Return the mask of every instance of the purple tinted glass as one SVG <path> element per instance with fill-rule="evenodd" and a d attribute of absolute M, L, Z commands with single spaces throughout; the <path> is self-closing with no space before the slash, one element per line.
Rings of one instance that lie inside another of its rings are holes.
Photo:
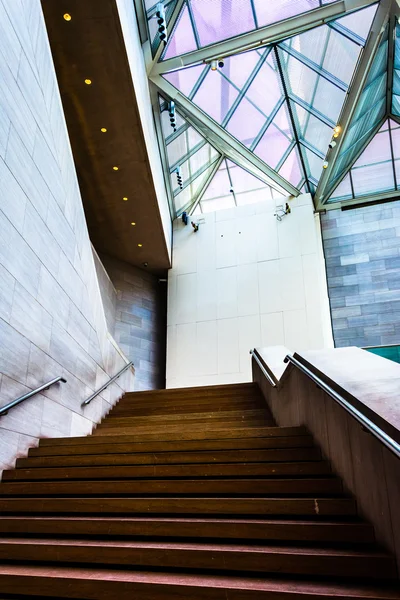
<path fill-rule="evenodd" d="M 259 27 L 260 27 L 283 20 L 319 7 L 319 0 L 254 0 L 254 4 L 256 12 Z"/>
<path fill-rule="evenodd" d="M 393 154 L 395 159 L 400 159 L 400 129 L 398 125 L 396 123 L 396 128 L 391 128 L 391 132 L 393 148 Z"/>
<path fill-rule="evenodd" d="M 266 122 L 266 118 L 244 98 L 236 109 L 233 115 L 229 121 L 226 130 L 246 146 L 250 147 Z"/>
<path fill-rule="evenodd" d="M 377 8 L 377 4 L 370 6 L 346 16 L 336 20 L 337 23 L 345 27 L 359 36 L 365 40 L 367 39 Z"/>
<path fill-rule="evenodd" d="M 269 116 L 277 104 L 281 99 L 283 95 L 281 89 L 280 81 L 277 73 L 271 65 L 272 61 L 269 56 L 267 60 L 263 65 L 245 95 L 253 102 L 268 116 Z"/>
<path fill-rule="evenodd" d="M 288 109 L 286 103 L 284 103 L 279 110 L 273 119 L 273 123 L 291 140 L 293 139 L 293 134 L 289 119 Z"/>
<path fill-rule="evenodd" d="M 252 72 L 261 59 L 260 54 L 256 51 L 251 51 L 232 56 L 224 60 L 223 74 L 236 86 L 240 88 L 246 83 Z"/>
<path fill-rule="evenodd" d="M 208 115 L 218 123 L 221 124 L 236 98 L 238 94 L 237 90 L 217 71 L 210 71 L 202 83 L 199 90 L 194 96 L 193 101 L 196 104 Z"/>
<path fill-rule="evenodd" d="M 350 177 L 351 176 L 347 175 L 346 176 L 338 186 L 331 196 L 330 199 L 332 200 L 337 198 L 337 199 L 341 198 L 345 199 L 352 198 L 352 191 Z"/>
<path fill-rule="evenodd" d="M 166 60 L 197 49 L 197 46 L 188 10 L 187 6 L 185 6 L 182 12 L 177 25 L 169 41 L 163 60 Z"/>
<path fill-rule="evenodd" d="M 391 160 L 391 152 L 389 131 L 388 130 L 376 134 L 354 165 L 353 168 L 362 167 L 373 164 Z"/>
<path fill-rule="evenodd" d="M 283 165 L 279 171 L 279 174 L 296 187 L 298 186 L 303 177 L 301 170 L 298 154 L 296 146 L 290 153 L 288 157 Z"/>
<path fill-rule="evenodd" d="M 205 68 L 202 64 L 198 66 L 192 67 L 169 73 L 162 75 L 165 79 L 185 95 L 189 96 L 194 86 Z"/>
<path fill-rule="evenodd" d="M 388 160 L 388 162 L 352 169 L 352 178 L 355 196 L 358 196 L 372 194 L 378 192 L 388 191 L 394 188 L 394 179 L 392 162 Z"/>
<path fill-rule="evenodd" d="M 227 170 L 225 161 L 223 161 L 219 169 L 212 180 L 205 193 L 202 200 L 209 200 L 218 197 L 222 196 L 229 195 L 231 186 Z"/>
<path fill-rule="evenodd" d="M 268 165 L 273 168 L 276 167 L 291 143 L 289 139 L 273 124 L 271 124 L 256 147 L 254 152 L 258 156 Z"/>
<path fill-rule="evenodd" d="M 251 190 L 259 189 L 268 187 L 266 184 L 250 173 L 244 169 L 228 160 L 228 166 L 230 175 L 235 193 L 239 194 L 240 193 L 247 192 Z"/>
<path fill-rule="evenodd" d="M 205 46 L 253 30 L 255 26 L 250 0 L 191 0 L 191 4 L 196 25 L 200 40 L 201 46 Z"/>

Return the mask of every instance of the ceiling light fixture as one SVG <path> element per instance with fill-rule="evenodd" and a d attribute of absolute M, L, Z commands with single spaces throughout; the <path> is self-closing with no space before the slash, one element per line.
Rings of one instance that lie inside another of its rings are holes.
<path fill-rule="evenodd" d="M 85 84 L 90 85 L 92 84 L 92 81 L 89 79 L 85 79 Z"/>
<path fill-rule="evenodd" d="M 113 170 L 116 171 L 120 170 L 119 169 L 119 167 L 117 166 L 113 166 Z"/>
<path fill-rule="evenodd" d="M 212 60 L 211 63 L 211 70 L 213 71 L 217 71 L 218 67 L 218 61 L 216 60 Z"/>
<path fill-rule="evenodd" d="M 329 161 L 324 161 L 323 164 L 323 168 L 326 169 L 327 169 L 329 163 L 327 162 Z"/>
<path fill-rule="evenodd" d="M 63 16 L 64 20 L 69 21 L 71 21 L 72 18 L 70 14 L 66 13 Z"/>
<path fill-rule="evenodd" d="M 131 225 L 134 226 L 137 224 L 135 222 L 131 222 Z"/>
<path fill-rule="evenodd" d="M 140 242 L 138 245 L 139 249 L 140 248 L 143 246 Z"/>
<path fill-rule="evenodd" d="M 102 129 L 101 127 L 101 132 L 105 133 L 106 131 L 107 133 L 107 129 L 103 127 Z"/>
<path fill-rule="evenodd" d="M 128 197 L 123 197 L 123 199 L 122 197 L 123 201 L 128 201 Z"/>
<path fill-rule="evenodd" d="M 339 134 L 340 133 L 342 129 L 340 125 L 337 125 L 334 129 L 334 133 L 335 133 Z"/>

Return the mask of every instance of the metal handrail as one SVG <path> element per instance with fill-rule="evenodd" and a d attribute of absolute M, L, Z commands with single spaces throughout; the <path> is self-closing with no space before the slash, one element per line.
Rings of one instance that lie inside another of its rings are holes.
<path fill-rule="evenodd" d="M 35 395 L 47 389 L 51 386 L 59 382 L 67 383 L 66 379 L 60 376 L 58 377 L 27 393 L 13 401 L 1 408 L 0 409 L 0 417 L 8 414 L 8 411 L 12 408 L 16 406 Z"/>
<path fill-rule="evenodd" d="M 250 353 L 258 365 L 263 374 L 266 378 L 272 387 L 276 387 L 276 383 L 275 382 L 272 378 L 271 376 L 265 368 L 262 362 L 254 350 L 250 350 Z"/>
<path fill-rule="evenodd" d="M 129 362 L 114 376 L 108 380 L 105 384 L 91 395 L 88 399 L 83 402 L 81 406 L 83 407 L 89 404 L 96 397 L 117 379 L 126 371 L 130 368 L 134 366 L 133 362 Z"/>
<path fill-rule="evenodd" d="M 332 398 L 345 410 L 367 430 L 390 450 L 398 458 L 400 458 L 400 445 L 367 417 L 343 397 L 298 360 L 291 355 L 287 355 L 283 362 L 287 363 L 290 362 L 312 380 L 319 387 Z"/>

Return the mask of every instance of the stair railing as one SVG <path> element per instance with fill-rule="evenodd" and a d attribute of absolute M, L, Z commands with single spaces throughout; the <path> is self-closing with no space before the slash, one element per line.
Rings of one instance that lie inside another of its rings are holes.
<path fill-rule="evenodd" d="M 334 400 L 356 420 L 363 426 L 363 428 L 373 435 L 393 453 L 398 458 L 400 458 L 400 446 L 397 442 L 374 423 L 364 414 L 356 408 L 341 395 L 304 365 L 297 359 L 291 355 L 287 355 L 284 360 L 285 364 L 289 362 L 301 371 Z"/>
<path fill-rule="evenodd" d="M 107 381 L 103 386 L 96 391 L 88 398 L 81 404 L 82 408 L 87 405 L 103 391 L 110 385 L 115 382 L 118 378 L 130 368 L 134 366 L 134 362 L 129 362 L 114 376 Z"/>
<path fill-rule="evenodd" d="M 62 376 L 56 378 L 29 392 L 21 396 L 15 400 L 0 408 L 0 417 L 8 414 L 9 410 L 41 392 L 46 390 L 59 382 L 65 383 L 68 381 Z"/>

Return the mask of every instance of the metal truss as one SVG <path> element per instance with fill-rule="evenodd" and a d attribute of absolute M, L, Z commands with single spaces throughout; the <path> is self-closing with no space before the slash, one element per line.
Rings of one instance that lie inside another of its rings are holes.
<path fill-rule="evenodd" d="M 225 154 L 241 166 L 278 191 L 283 195 L 291 195 L 295 196 L 299 195 L 299 191 L 292 185 L 237 140 L 227 132 L 211 118 L 184 96 L 164 78 L 158 75 L 152 75 L 149 79 L 168 97 L 176 101 L 180 111 L 184 113 L 186 118 L 192 116 L 200 127 L 203 135 L 223 154 Z"/>
<path fill-rule="evenodd" d="M 163 50 L 159 48 L 150 70 L 151 77 L 189 66 L 209 62 L 214 59 L 230 56 L 239 52 L 278 42 L 297 34 L 304 32 L 357 10 L 361 9 L 376 3 L 376 0 L 342 0 L 342 1 L 324 5 L 310 11 L 238 36 L 188 53 L 184 55 L 159 62 Z M 169 31 L 172 32 L 185 0 L 179 0 L 169 24 Z"/>
<path fill-rule="evenodd" d="M 330 150 L 327 156 L 328 163 L 328 167 L 323 171 L 315 193 L 314 201 L 316 210 L 322 210 L 328 207 L 326 203 L 330 194 L 333 190 L 327 188 L 335 162 L 338 157 L 352 119 L 369 73 L 370 67 L 373 62 L 387 23 L 390 15 L 392 0 L 381 0 L 376 13 L 371 29 L 370 34 L 359 62 L 351 84 L 349 89 L 347 97 L 338 121 L 341 127 L 341 132 L 336 141 L 336 146 Z M 348 172 L 348 169 L 337 182 L 334 189 L 336 188 Z M 365 143 L 362 150 L 366 147 Z"/>

